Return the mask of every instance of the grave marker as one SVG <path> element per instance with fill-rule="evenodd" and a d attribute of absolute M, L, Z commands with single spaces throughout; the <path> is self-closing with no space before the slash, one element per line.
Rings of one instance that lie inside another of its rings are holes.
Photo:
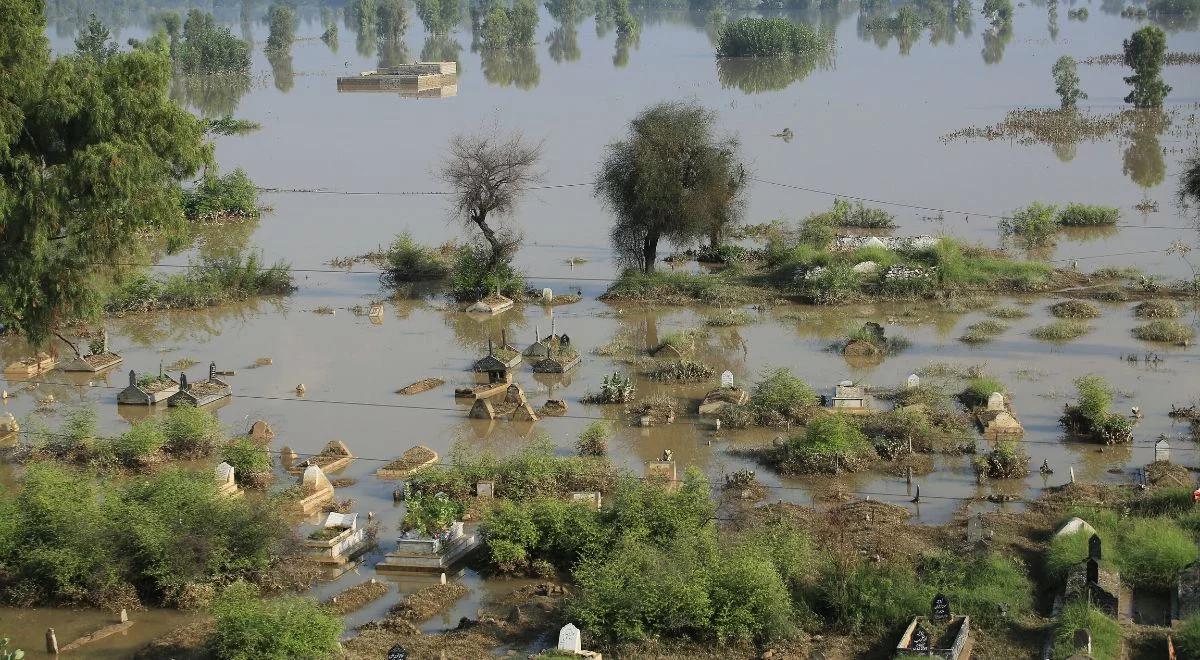
<path fill-rule="evenodd" d="M 910 389 L 919 387 L 920 383 L 920 378 L 915 374 L 911 374 L 906 381 L 906 386 Z"/>
<path fill-rule="evenodd" d="M 1090 631 L 1087 627 L 1074 630 L 1073 641 L 1074 650 L 1079 653 L 1090 655 L 1092 651 L 1092 643 Z"/>
<path fill-rule="evenodd" d="M 1154 444 L 1154 462 L 1170 462 L 1170 445 L 1165 438 L 1161 438 Z"/>
<path fill-rule="evenodd" d="M 569 623 L 560 629 L 557 649 L 566 651 L 577 654 L 582 650 L 580 631 L 574 624 Z"/>
<path fill-rule="evenodd" d="M 932 613 L 931 620 L 935 623 L 940 624 L 948 622 L 951 617 L 951 613 L 950 604 L 946 596 L 939 592 L 932 601 Z"/>
<path fill-rule="evenodd" d="M 977 514 L 968 518 L 967 527 L 967 542 L 973 545 L 982 541 L 984 536 L 984 527 L 982 514 Z"/>
<path fill-rule="evenodd" d="M 734 385 L 734 376 L 731 371 L 726 370 L 722 373 L 721 378 L 721 386 L 724 388 L 732 388 Z"/>
<path fill-rule="evenodd" d="M 987 402 L 987 410 L 992 411 L 1005 411 L 1006 409 L 1004 395 L 998 392 L 994 392 L 989 395 Z"/>
<path fill-rule="evenodd" d="M 476 497 L 484 499 L 490 499 L 494 497 L 494 493 L 495 481 L 479 481 L 476 485 Z"/>
<path fill-rule="evenodd" d="M 1089 539 L 1088 546 L 1088 558 L 1099 561 L 1102 557 L 1102 540 L 1097 534 L 1093 534 Z"/>
<path fill-rule="evenodd" d="M 1091 558 L 1087 559 L 1086 576 L 1086 580 L 1088 584 L 1098 584 L 1099 574 L 1099 569 L 1098 560 Z"/>
<path fill-rule="evenodd" d="M 919 624 L 915 627 L 908 646 L 908 650 L 918 652 L 928 652 L 931 648 L 930 634 L 924 627 Z"/>
<path fill-rule="evenodd" d="M 407 660 L 408 656 L 408 652 L 406 648 L 399 644 L 396 644 L 389 649 L 387 653 L 387 660 Z"/>

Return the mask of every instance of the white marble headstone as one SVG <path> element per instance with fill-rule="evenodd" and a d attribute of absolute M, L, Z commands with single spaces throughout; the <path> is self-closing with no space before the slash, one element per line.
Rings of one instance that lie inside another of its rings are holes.
<path fill-rule="evenodd" d="M 579 653 L 582 649 L 580 632 L 578 628 L 569 622 L 568 624 L 560 629 L 558 644 L 558 649 L 568 651 L 574 653 Z"/>
<path fill-rule="evenodd" d="M 1159 439 L 1154 446 L 1154 458 L 1155 462 L 1169 462 L 1170 458 L 1170 445 L 1166 439 Z"/>
<path fill-rule="evenodd" d="M 917 388 L 920 384 L 920 378 L 915 374 L 911 374 L 907 379 L 906 384 L 908 388 Z"/>
<path fill-rule="evenodd" d="M 730 388 L 734 386 L 734 376 L 731 371 L 726 370 L 722 373 L 721 378 L 721 386 L 724 388 Z"/>
<path fill-rule="evenodd" d="M 221 462 L 216 468 L 216 476 L 218 484 L 231 484 L 235 483 L 235 469 L 228 462 Z"/>
<path fill-rule="evenodd" d="M 991 411 L 1002 411 L 1006 410 L 1004 395 L 998 392 L 993 392 L 988 398 L 987 405 L 987 409 Z"/>

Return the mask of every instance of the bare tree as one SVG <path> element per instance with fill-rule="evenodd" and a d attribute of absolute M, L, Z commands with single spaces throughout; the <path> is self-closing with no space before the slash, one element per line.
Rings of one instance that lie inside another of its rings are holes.
<path fill-rule="evenodd" d="M 488 266 L 492 268 L 509 258 L 521 240 L 519 232 L 495 224 L 495 219 L 512 213 L 526 188 L 541 182 L 543 174 L 535 169 L 541 154 L 542 143 L 528 144 L 520 133 L 515 133 L 509 136 L 489 135 L 456 135 L 450 141 L 450 154 L 439 172 L 440 178 L 452 188 L 452 213 L 467 225 L 477 227 L 491 248 Z"/>

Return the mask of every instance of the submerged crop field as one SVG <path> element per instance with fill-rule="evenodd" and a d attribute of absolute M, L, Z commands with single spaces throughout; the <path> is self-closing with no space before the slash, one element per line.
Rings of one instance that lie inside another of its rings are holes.
<path fill-rule="evenodd" d="M 1197 8 L 1186 2 L 739 2 L 326 0 L 140 3 L 14 0 L 0 28 L 0 550 L 0 656 L 116 659 L 585 657 L 590 650 L 612 658 L 966 658 L 1069 658 L 1082 651 L 1085 627 L 1094 659 L 1200 658 L 1200 512 L 1194 496 L 1200 464 L 1200 148 Z"/>

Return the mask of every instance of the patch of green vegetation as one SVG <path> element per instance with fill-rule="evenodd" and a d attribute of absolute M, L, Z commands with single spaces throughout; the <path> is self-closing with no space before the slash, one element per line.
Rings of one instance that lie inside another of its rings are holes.
<path fill-rule="evenodd" d="M 1178 304 L 1170 300 L 1149 300 L 1138 304 L 1133 311 L 1138 318 L 1158 319 L 1177 318 L 1181 316 L 1182 312 Z"/>
<path fill-rule="evenodd" d="M 852 472 L 866 468 L 870 460 L 875 457 L 875 452 L 868 438 L 848 416 L 839 413 L 830 415 L 819 416 L 811 420 L 803 433 L 792 436 L 780 447 L 773 451 L 771 460 L 781 472 L 802 474 Z"/>
<path fill-rule="evenodd" d="M 1059 227 L 1056 216 L 1056 206 L 1035 202 L 1027 207 L 1014 212 L 1012 216 L 1001 220 L 999 224 L 1001 231 L 1019 237 L 1030 247 L 1040 247 L 1049 243 Z"/>
<path fill-rule="evenodd" d="M 406 497 L 406 512 L 401 524 L 402 531 L 414 531 L 420 535 L 428 537 L 446 532 L 455 521 L 461 520 L 465 505 L 442 492 L 432 494 L 417 492 Z"/>
<path fill-rule="evenodd" d="M 1147 6 L 1148 13 L 1165 17 L 1195 15 L 1200 13 L 1200 0 L 1150 0 Z"/>
<path fill-rule="evenodd" d="M 612 434 L 612 426 L 610 422 L 597 420 L 588 425 L 579 435 L 576 445 L 578 453 L 582 456 L 604 456 L 607 452 L 609 438 Z"/>
<path fill-rule="evenodd" d="M 748 17 L 725 23 L 718 32 L 716 49 L 718 57 L 775 57 L 787 55 L 817 55 L 828 51 L 833 45 L 833 36 L 823 31 L 818 31 L 804 23 L 797 23 L 780 18 L 757 18 Z"/>
<path fill-rule="evenodd" d="M 1195 334 L 1194 329 L 1190 326 L 1175 320 L 1163 319 L 1158 319 L 1132 329 L 1133 335 L 1140 340 L 1149 341 L 1165 342 L 1177 344 L 1182 344 L 1191 340 Z"/>
<path fill-rule="evenodd" d="M 282 261 L 270 266 L 264 266 L 258 253 L 252 252 L 244 256 L 206 259 L 197 264 L 192 264 L 186 272 L 157 277 L 141 274 L 126 279 L 109 297 L 106 308 L 109 313 L 121 314 L 169 309 L 197 309 L 241 301 L 256 296 L 290 294 L 294 289 L 289 264 Z"/>
<path fill-rule="evenodd" d="M 220 449 L 221 459 L 235 469 L 235 476 L 239 477 L 246 475 L 268 472 L 272 469 L 273 461 L 268 449 L 263 447 L 249 437 L 241 437 L 232 439 Z"/>
<path fill-rule="evenodd" d="M 731 310 L 728 314 L 711 317 L 705 320 L 706 325 L 713 327 L 734 327 L 748 325 L 754 322 L 754 316 L 745 310 L 739 310 L 735 311 Z"/>
<path fill-rule="evenodd" d="M 1072 203 L 1060 210 L 1057 215 L 1057 223 L 1061 226 L 1067 227 L 1084 226 L 1110 226 L 1116 224 L 1120 216 L 1119 208 L 1076 203 Z"/>
<path fill-rule="evenodd" d="M 456 252 L 450 280 L 454 296 L 461 301 L 473 301 L 478 299 L 480 294 L 487 295 L 497 293 L 515 299 L 525 290 L 524 276 L 508 261 L 492 262 L 492 250 L 484 245 L 468 245 L 459 248 Z"/>
<path fill-rule="evenodd" d="M 27 604 L 86 604 L 103 608 L 136 606 L 141 603 L 172 606 L 190 590 L 228 583 L 240 577 L 255 580 L 267 575 L 274 560 L 272 553 L 290 532 L 273 501 L 248 498 L 233 500 L 218 495 L 210 469 L 195 471 L 165 469 L 130 480 L 100 479 L 53 462 L 34 462 L 25 467 L 20 490 L 0 491 L 0 562 L 7 568 L 5 590 L 7 601 Z"/>
<path fill-rule="evenodd" d="M 203 119 L 205 132 L 212 134 L 225 135 L 240 135 L 252 132 L 260 129 L 262 124 L 249 120 L 235 118 L 231 115 L 225 115 L 215 119 Z"/>
<path fill-rule="evenodd" d="M 972 462 L 973 467 L 978 474 L 988 478 L 999 479 L 1020 478 L 1029 474 L 1029 456 L 1024 451 L 1018 442 L 999 442 L 992 451 L 976 457 Z"/>
<path fill-rule="evenodd" d="M 1070 570 L 1088 559 L 1090 532 L 1082 531 L 1053 537 L 1046 555 L 1046 576 L 1052 584 L 1063 584 Z M 1116 535 L 1105 529 L 1098 522 L 1093 525 L 1101 539 L 1104 559 L 1115 562 L 1119 553 Z M 1094 517 L 1088 515 L 1085 519 Z M 1094 521 L 1089 519 L 1090 525 Z"/>
<path fill-rule="evenodd" d="M 177 68 L 182 74 L 231 74 L 248 75 L 250 71 L 250 58 L 251 44 L 232 35 L 228 27 L 216 25 L 212 14 L 206 14 L 197 9 L 188 11 L 181 38 L 171 53 Z M 177 35 L 171 33 L 173 29 L 178 31 L 178 17 L 165 26 L 169 36 L 174 40 Z"/>
<path fill-rule="evenodd" d="M 1185 660 L 1195 660 L 1200 657 L 1200 615 L 1192 615 L 1184 620 L 1174 631 L 1174 641 L 1181 658 Z"/>
<path fill-rule="evenodd" d="M 1132 423 L 1122 415 L 1110 411 L 1113 399 L 1113 390 L 1101 376 L 1087 375 L 1074 380 L 1079 394 L 1076 403 L 1066 407 L 1060 422 L 1068 432 L 1077 435 L 1108 444 L 1132 442 Z"/>
<path fill-rule="evenodd" d="M 1052 315 L 1058 318 L 1079 319 L 1086 319 L 1097 318 L 1101 315 L 1101 311 L 1099 307 L 1093 303 L 1081 300 L 1067 300 L 1055 304 L 1050 307 L 1050 311 Z"/>
<path fill-rule="evenodd" d="M 768 301 L 772 297 L 769 291 L 741 283 L 736 278 L 722 273 L 708 274 L 696 274 L 681 272 L 666 272 L 658 271 L 648 274 L 636 269 L 627 269 L 600 298 L 604 300 L 624 300 L 665 304 L 688 304 L 697 303 L 719 307 L 734 307 L 746 304 Z"/>
<path fill-rule="evenodd" d="M 1137 588 L 1166 590 L 1175 585 L 1180 571 L 1198 558 L 1198 550 L 1192 536 L 1172 520 L 1165 518 L 1134 518 L 1123 522 L 1121 527 L 1117 563 L 1123 581 Z"/>
<path fill-rule="evenodd" d="M 1060 319 L 1033 329 L 1030 334 L 1041 341 L 1064 342 L 1079 338 L 1092 330 L 1092 326 L 1085 322 L 1073 319 Z"/>
<path fill-rule="evenodd" d="M 243 169 L 239 168 L 223 176 L 207 171 L 195 187 L 183 191 L 182 204 L 185 216 L 190 220 L 211 221 L 230 219 L 245 219 L 259 217 L 260 211 L 257 205 L 257 190 Z"/>
<path fill-rule="evenodd" d="M 328 612 L 313 599 L 291 596 L 263 599 L 257 586 L 241 581 L 230 584 L 215 600 L 211 609 L 214 620 L 213 631 L 205 646 L 213 656 L 233 660 L 248 660 L 252 658 L 334 658 L 341 654 L 340 638 L 345 626 L 342 618 Z"/>
<path fill-rule="evenodd" d="M 405 232 L 396 236 L 382 256 L 385 283 L 392 285 L 400 283 L 443 279 L 449 275 L 454 254 L 453 246 L 448 245 L 438 249 L 426 247 L 414 241 L 410 233 Z"/>
<path fill-rule="evenodd" d="M 1025 308 L 1014 306 L 1002 306 L 990 309 L 985 313 L 990 317 L 1002 319 L 1016 319 L 1029 317 L 1030 313 Z"/>
<path fill-rule="evenodd" d="M 968 408 L 986 406 L 988 399 L 992 393 L 1006 393 L 1007 389 L 1003 383 L 996 378 L 984 375 L 980 375 L 969 380 L 965 388 L 959 395 L 960 401 Z"/>
<path fill-rule="evenodd" d="M 845 200 L 836 199 L 831 209 L 825 213 L 829 222 L 837 227 L 871 229 L 894 229 L 896 225 L 894 216 L 882 209 L 867 207 L 861 202 L 851 203 Z"/>
<path fill-rule="evenodd" d="M 1122 631 L 1119 623 L 1085 602 L 1073 602 L 1064 606 L 1054 627 L 1054 646 L 1052 656 L 1055 660 L 1064 660 L 1076 654 L 1074 643 L 1074 632 L 1079 629 L 1088 629 L 1091 634 L 1092 648 L 1091 657 L 1097 660 L 1117 660 L 1122 657 Z"/>
<path fill-rule="evenodd" d="M 1009 325 L 993 320 L 985 320 L 968 326 L 965 333 L 960 338 L 960 340 L 967 343 L 983 343 L 991 341 L 997 336 L 1009 329 Z"/>
<path fill-rule="evenodd" d="M 707 364 L 687 359 L 660 364 L 645 374 L 651 379 L 658 381 L 689 382 L 705 382 L 712 378 L 715 373 L 715 369 Z"/>

